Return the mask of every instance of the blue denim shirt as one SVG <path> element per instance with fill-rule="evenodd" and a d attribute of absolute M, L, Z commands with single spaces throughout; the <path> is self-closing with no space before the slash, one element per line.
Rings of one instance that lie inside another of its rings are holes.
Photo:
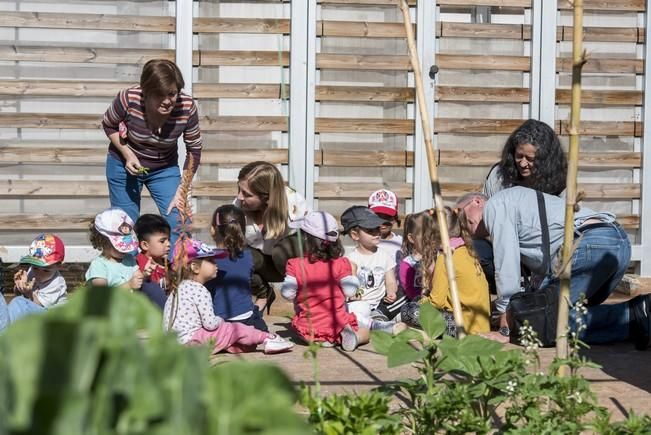
<path fill-rule="evenodd" d="M 538 209 L 536 191 L 528 188 L 518 186 L 499 191 L 486 202 L 483 213 L 483 220 L 492 240 L 494 257 L 495 277 L 498 296 L 496 307 L 500 313 L 505 311 L 511 296 L 520 290 L 520 261 L 535 273 L 547 275 L 547 271 L 542 270 L 543 264 L 541 226 Z M 560 250 L 563 240 L 565 213 L 565 198 L 544 194 L 550 241 L 550 254 L 553 266 L 556 261 L 556 255 Z M 575 228 L 581 226 L 586 220 L 595 218 L 605 222 L 615 222 L 615 214 L 604 212 L 599 212 L 583 207 L 575 215 L 574 224 Z"/>

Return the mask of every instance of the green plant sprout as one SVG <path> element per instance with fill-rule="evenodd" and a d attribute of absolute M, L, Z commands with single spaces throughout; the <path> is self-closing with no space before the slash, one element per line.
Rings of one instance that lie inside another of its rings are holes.
<path fill-rule="evenodd" d="M 141 175 L 147 175 L 149 172 L 149 168 L 142 166 L 141 165 L 138 169 L 138 174 Z"/>

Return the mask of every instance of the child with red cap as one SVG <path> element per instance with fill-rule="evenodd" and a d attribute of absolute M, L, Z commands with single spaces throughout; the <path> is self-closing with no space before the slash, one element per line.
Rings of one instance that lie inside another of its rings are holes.
<path fill-rule="evenodd" d="M 398 214 L 398 200 L 396 194 L 389 190 L 381 189 L 372 193 L 369 197 L 368 202 L 368 208 L 385 222 L 380 227 L 380 241 L 379 248 L 385 251 L 398 263 L 400 259 L 398 257 L 402 246 L 403 238 L 392 231 L 395 224 L 400 226 L 400 222 Z"/>
<path fill-rule="evenodd" d="M 23 256 L 20 260 L 20 265 L 29 265 L 28 270 L 20 269 L 14 276 L 14 292 L 18 295 L 7 305 L 8 319 L 8 325 L 27 315 L 41 312 L 67 301 L 67 287 L 66 282 L 59 270 L 65 256 L 65 250 L 64 245 L 60 238 L 53 234 L 44 233 L 36 237 L 30 245 L 28 255 Z"/>

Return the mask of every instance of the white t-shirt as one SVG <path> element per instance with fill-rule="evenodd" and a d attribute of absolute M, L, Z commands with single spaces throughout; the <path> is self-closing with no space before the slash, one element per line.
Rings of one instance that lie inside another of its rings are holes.
<path fill-rule="evenodd" d="M 40 284 L 36 284 L 36 288 L 34 293 L 44 308 L 50 308 L 53 306 L 67 302 L 67 285 L 64 277 L 58 271 L 51 280 Z M 28 281 L 34 277 L 31 268 L 28 272 Z"/>
<path fill-rule="evenodd" d="M 379 249 L 380 249 L 388 253 L 394 260 L 397 264 L 401 258 L 401 250 L 403 241 L 403 237 L 392 232 L 392 239 L 380 239 L 379 245 Z"/>
<path fill-rule="evenodd" d="M 385 274 L 395 268 L 396 262 L 386 251 L 379 249 L 373 254 L 369 255 L 361 254 L 356 248 L 347 255 L 350 261 L 357 266 L 357 276 L 360 282 L 360 286 L 363 290 L 362 300 L 368 302 L 373 309 L 377 306 L 386 295 Z"/>
<path fill-rule="evenodd" d="M 247 217 L 245 231 L 245 236 L 248 246 L 252 248 L 257 249 L 270 256 L 272 249 L 279 239 L 265 239 L 262 231 L 258 225 L 253 222 Z M 287 197 L 288 207 L 288 222 L 292 222 L 301 219 L 310 211 L 304 198 L 299 193 L 285 185 L 285 192 Z M 236 198 L 233 203 L 236 207 L 241 207 L 240 203 Z M 285 235 L 290 234 L 290 229 L 287 228 Z"/>

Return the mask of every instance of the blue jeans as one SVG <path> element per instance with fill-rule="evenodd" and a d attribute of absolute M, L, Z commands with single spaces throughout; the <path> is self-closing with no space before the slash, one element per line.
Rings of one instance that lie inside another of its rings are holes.
<path fill-rule="evenodd" d="M 10 322 L 8 308 L 3 294 L 1 292 L 0 295 L 0 332 L 8 327 Z"/>
<path fill-rule="evenodd" d="M 171 234 L 170 241 L 173 246 L 180 233 L 179 209 L 175 208 L 167 215 L 167 209 L 175 194 L 180 183 L 180 171 L 177 165 L 150 171 L 148 174 L 133 176 L 126 171 L 124 163 L 109 153 L 106 164 L 106 176 L 108 184 L 110 203 L 112 207 L 118 207 L 124 210 L 135 222 L 140 214 L 140 204 L 143 185 L 147 187 L 158 208 L 159 212 L 166 220 L 171 228 Z"/>
<path fill-rule="evenodd" d="M 606 305 L 601 305 L 614 290 L 622 278 L 629 265 L 631 254 L 631 247 L 627 235 L 618 224 L 614 224 L 588 229 L 582 233 L 582 238 L 573 256 L 571 276 L 570 299 L 572 304 L 579 300 L 581 293 L 586 295 L 588 308 L 585 320 L 587 328 L 583 332 L 580 337 L 585 343 L 596 344 L 627 340 L 629 336 L 629 313 L 628 302 Z M 570 311 L 570 327 L 575 329 L 575 312 Z"/>
<path fill-rule="evenodd" d="M 9 322 L 13 323 L 22 318 L 34 314 L 41 313 L 47 310 L 43 307 L 22 296 L 17 296 L 8 304 Z"/>

